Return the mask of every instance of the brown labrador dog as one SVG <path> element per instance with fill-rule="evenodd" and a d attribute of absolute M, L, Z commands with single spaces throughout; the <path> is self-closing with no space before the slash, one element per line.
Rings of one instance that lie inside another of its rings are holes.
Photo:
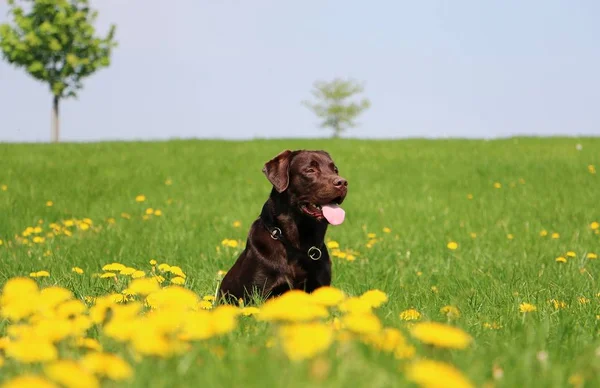
<path fill-rule="evenodd" d="M 348 181 L 338 175 L 338 169 L 327 152 L 302 150 L 295 151 L 285 150 L 264 165 L 263 172 L 273 186 L 269 198 L 263 206 L 260 216 L 255 220 L 250 229 L 245 248 L 233 266 L 226 274 L 220 286 L 220 297 L 232 302 L 241 299 L 247 302 L 252 294 L 265 298 L 277 296 L 291 289 L 299 289 L 311 292 L 320 287 L 330 285 L 331 281 L 331 262 L 324 240 L 328 224 L 339 225 L 344 221 L 345 213 L 339 206 L 346 198 Z"/>

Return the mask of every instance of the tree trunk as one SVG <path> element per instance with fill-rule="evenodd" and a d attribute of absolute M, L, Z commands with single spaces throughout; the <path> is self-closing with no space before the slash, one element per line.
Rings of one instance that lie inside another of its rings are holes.
<path fill-rule="evenodd" d="M 339 121 L 335 120 L 333 124 L 333 133 L 332 138 L 339 138 L 342 131 Z"/>
<path fill-rule="evenodd" d="M 59 143 L 59 134 L 60 130 L 59 119 L 59 96 L 54 95 L 56 96 L 53 97 L 52 116 L 51 142 L 55 143 Z"/>

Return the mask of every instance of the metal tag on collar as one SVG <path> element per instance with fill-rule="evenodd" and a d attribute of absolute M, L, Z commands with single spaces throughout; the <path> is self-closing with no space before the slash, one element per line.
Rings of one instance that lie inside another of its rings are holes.
<path fill-rule="evenodd" d="M 316 261 L 320 259 L 322 255 L 322 253 L 320 249 L 314 246 L 311 246 L 308 251 L 308 255 L 312 260 Z"/>
<path fill-rule="evenodd" d="M 277 227 L 274 227 L 273 230 L 271 230 L 270 234 L 271 238 L 275 240 L 279 240 L 282 234 L 282 230 Z"/>

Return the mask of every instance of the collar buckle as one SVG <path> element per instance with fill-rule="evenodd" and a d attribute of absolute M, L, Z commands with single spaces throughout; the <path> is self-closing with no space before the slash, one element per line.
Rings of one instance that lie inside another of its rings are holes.
<path fill-rule="evenodd" d="M 311 259 L 315 261 L 319 260 L 322 256 L 322 253 L 320 249 L 314 246 L 311 246 L 308 250 L 308 255 Z"/>
<path fill-rule="evenodd" d="M 280 240 L 282 235 L 282 232 L 280 228 L 276 227 L 274 227 L 270 232 L 270 237 L 275 240 Z"/>

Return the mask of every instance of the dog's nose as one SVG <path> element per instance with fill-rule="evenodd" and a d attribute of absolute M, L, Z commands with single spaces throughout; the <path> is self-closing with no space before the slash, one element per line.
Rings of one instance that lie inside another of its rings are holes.
<path fill-rule="evenodd" d="M 334 186 L 338 188 L 345 187 L 349 184 L 348 183 L 347 180 L 340 177 L 337 177 L 334 182 Z"/>

